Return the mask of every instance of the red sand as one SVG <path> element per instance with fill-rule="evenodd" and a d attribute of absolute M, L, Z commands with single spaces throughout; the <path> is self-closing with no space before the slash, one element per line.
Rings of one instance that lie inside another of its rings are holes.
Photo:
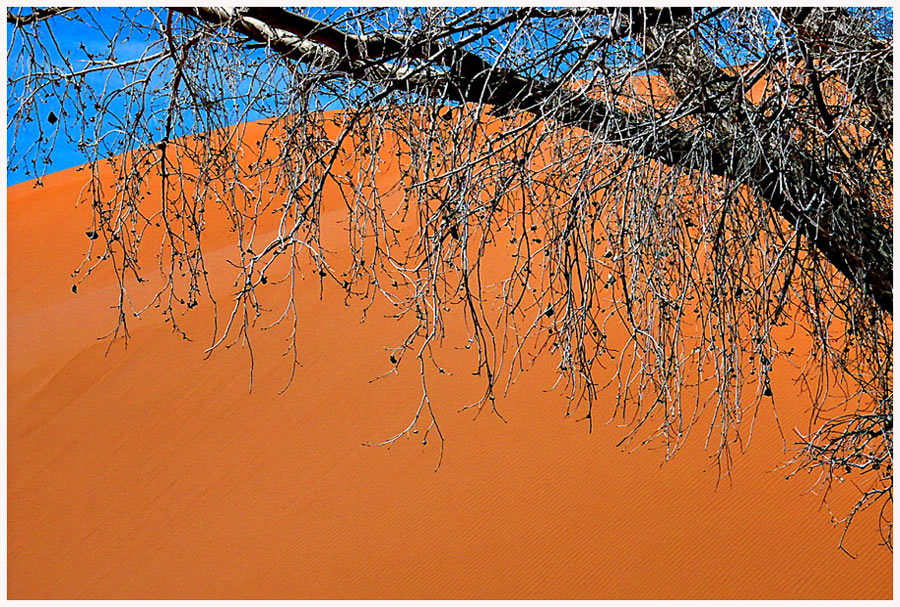
<path fill-rule="evenodd" d="M 590 435 L 585 424 L 564 418 L 565 399 L 547 390 L 556 378 L 550 363 L 525 374 L 498 405 L 508 424 L 486 412 L 477 419 L 456 411 L 478 395 L 470 353 L 449 346 L 464 343 L 463 326 L 451 323 L 442 361 L 455 375 L 435 377 L 431 386 L 447 443 L 442 467 L 434 472 L 439 447 L 402 439 L 392 450 L 361 445 L 387 438 L 407 424 L 421 394 L 416 366 L 406 364 L 399 375 L 369 383 L 390 368 L 386 349 L 406 335 L 385 306 L 377 305 L 362 325 L 360 306 L 343 306 L 343 292 L 328 286 L 320 302 L 318 280 L 300 284 L 302 368 L 290 390 L 278 396 L 289 371 L 280 335 L 257 334 L 254 390 L 250 394 L 246 351 L 221 349 L 204 361 L 211 310 L 202 306 L 186 318 L 196 342 L 180 341 L 154 311 L 132 324 L 128 350 L 96 340 L 113 326 L 114 281 L 107 273 L 90 278 L 73 295 L 70 274 L 82 258 L 91 209 L 72 205 L 85 173 L 66 171 L 46 177 L 43 189 L 25 183 L 8 189 L 8 597 L 22 598 L 891 598 L 892 555 L 878 544 L 872 515 L 861 516 L 845 542 L 859 557 L 853 561 L 837 548 L 841 529 L 832 526 L 819 498 L 806 493 L 811 477 L 784 478 L 775 468 L 784 458 L 770 408 L 761 413 L 748 454 L 736 455 L 732 482 L 715 489 L 717 474 L 696 433 L 690 445 L 662 467 L 662 453 L 646 449 L 626 454 L 615 448 L 625 430 L 598 422 Z M 787 369 L 771 377 L 785 427 L 803 424 L 807 405 Z M 325 233 L 337 231 L 338 209 L 324 216 Z"/>

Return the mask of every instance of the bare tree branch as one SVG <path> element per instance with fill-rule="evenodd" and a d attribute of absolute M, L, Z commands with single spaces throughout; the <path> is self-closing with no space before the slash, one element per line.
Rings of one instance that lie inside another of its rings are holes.
<path fill-rule="evenodd" d="M 429 60 L 452 68 L 445 87 L 436 87 L 454 101 L 484 103 L 532 112 L 553 102 L 557 121 L 594 131 L 612 132 L 611 142 L 623 141 L 632 145 L 638 153 L 671 165 L 683 163 L 685 158 L 693 154 L 693 144 L 682 132 L 672 128 L 657 128 L 652 143 L 633 139 L 634 120 L 623 112 L 614 112 L 601 102 L 573 95 L 560 95 L 563 83 L 541 83 L 505 70 L 496 69 L 477 55 L 451 47 L 436 47 L 432 43 L 416 44 L 387 37 L 367 42 L 314 20 L 282 9 L 255 8 L 239 10 L 229 14 L 218 8 L 177 9 L 213 22 L 225 24 L 255 40 L 264 41 L 289 58 L 307 62 L 318 62 L 327 52 L 332 67 L 357 76 L 364 58 L 374 59 L 397 56 Z M 749 179 L 764 199 L 789 222 L 796 227 L 851 281 L 858 284 L 888 313 L 892 313 L 892 237 L 885 223 L 857 204 L 801 158 L 802 175 L 790 175 L 769 169 L 765 158 L 745 176 L 728 161 L 736 139 L 748 139 L 753 135 L 742 129 L 717 145 L 708 160 L 708 172 L 725 178 Z M 647 48 L 651 52 L 664 50 L 666 59 L 653 62 L 684 95 L 689 82 L 719 83 L 734 89 L 737 78 L 723 74 L 706 55 L 677 43 L 659 42 Z M 615 31 L 632 35 L 694 14 L 689 10 L 663 10 L 647 13 L 632 9 Z M 861 229 L 851 236 L 842 232 L 847 215 L 858 217 Z M 818 187 L 815 191 L 800 192 L 794 188 L 796 176 Z M 267 30 L 257 25 L 260 21 L 272 29 Z M 723 96 L 723 88 L 711 95 Z M 688 63 L 694 67 L 687 77 Z"/>
<path fill-rule="evenodd" d="M 30 13 L 24 14 L 21 13 L 17 14 L 7 9 L 7 23 L 19 26 L 25 26 L 57 16 L 65 14 L 75 10 L 74 8 L 35 8 Z"/>

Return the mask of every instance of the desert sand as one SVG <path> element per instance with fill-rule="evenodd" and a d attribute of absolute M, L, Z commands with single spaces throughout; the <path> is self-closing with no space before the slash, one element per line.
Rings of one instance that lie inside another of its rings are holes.
<path fill-rule="evenodd" d="M 889 599 L 892 595 L 891 553 L 879 546 L 873 513 L 859 517 L 845 544 L 859 557 L 853 560 L 837 548 L 842 528 L 833 526 L 819 496 L 807 493 L 814 479 L 800 474 L 788 481 L 778 466 L 785 458 L 771 408 L 762 410 L 748 452 L 736 455 L 731 478 L 719 483 L 714 460 L 703 450 L 701 433 L 669 463 L 658 450 L 616 448 L 626 430 L 605 422 L 602 410 L 591 434 L 585 423 L 566 418 L 563 394 L 549 391 L 557 376 L 550 362 L 524 374 L 497 406 L 505 418 L 458 410 L 479 395 L 470 354 L 456 347 L 466 342 L 463 325 L 450 323 L 441 362 L 453 373 L 433 378 L 432 390 L 446 445 L 439 470 L 437 441 L 400 440 L 390 449 L 363 446 L 389 437 L 407 424 L 420 398 L 418 371 L 413 363 L 373 383 L 390 368 L 388 350 L 406 335 L 386 304 L 376 304 L 362 324 L 359 304 L 345 305 L 343 291 L 312 278 L 299 284 L 301 366 L 290 389 L 279 395 L 290 371 L 280 335 L 261 333 L 254 340 L 254 388 L 250 392 L 247 352 L 235 347 L 204 356 L 210 328 L 210 310 L 202 305 L 184 318 L 195 341 L 180 340 L 153 309 L 131 323 L 128 347 L 101 339 L 114 325 L 115 282 L 110 272 L 99 272 L 72 290 L 72 272 L 84 255 L 91 208 L 73 204 L 86 174 L 72 169 L 45 177 L 43 188 L 27 182 L 8 189 L 8 597 L 13 598 L 771 598 Z M 793 368 L 777 368 L 771 379 L 784 428 L 803 425 L 809 413 Z M 228 234 L 210 226 L 210 258 L 219 269 L 229 252 Z M 334 206 L 322 218 L 324 234 L 340 232 L 341 208 Z M 850 486 L 835 489 L 853 498 Z"/>

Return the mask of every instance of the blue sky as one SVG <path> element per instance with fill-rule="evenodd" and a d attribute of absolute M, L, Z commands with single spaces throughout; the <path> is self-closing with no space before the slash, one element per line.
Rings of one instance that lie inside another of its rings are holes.
<path fill-rule="evenodd" d="M 154 19 L 165 19 L 166 11 L 157 9 L 155 16 L 151 9 L 106 7 L 101 9 L 86 8 L 76 11 L 84 22 L 61 17 L 51 18 L 55 41 L 49 34 L 46 22 L 37 26 L 40 40 L 49 49 L 48 58 L 59 65 L 65 55 L 75 71 L 85 67 L 90 54 L 97 58 L 109 58 L 110 47 L 102 32 L 111 34 L 119 30 L 119 19 L 126 14 L 147 30 L 124 30 L 122 37 L 113 43 L 116 60 L 136 59 L 144 53 L 151 54 L 163 50 L 163 42 L 156 34 L 150 34 Z M 89 158 L 78 146 L 79 134 L 59 128 L 70 121 L 62 120 L 51 125 L 46 121 L 51 112 L 60 117 L 65 112 L 72 114 L 77 111 L 74 103 L 62 104 L 58 100 L 64 96 L 64 88 L 46 89 L 34 113 L 37 121 L 20 123 L 17 136 L 20 146 L 35 142 L 43 131 L 45 136 L 55 137 L 51 153 L 35 148 L 23 155 L 28 162 L 16 161 L 13 166 L 7 166 L 7 180 L 9 185 L 35 178 L 34 169 L 28 165 L 36 163 L 38 172 L 52 172 L 83 164 Z M 273 102 L 253 97 L 249 82 L 239 85 L 233 108 L 233 117 L 227 115 L 223 120 L 251 120 L 263 118 L 278 111 Z M 112 99 L 107 112 L 112 123 L 118 118 L 126 126 L 129 114 L 140 101 L 119 96 Z M 14 133 L 9 119 L 19 101 L 17 96 L 23 89 L 8 86 L 7 158 L 9 162 Z M 19 77 L 26 68 L 15 61 L 16 53 L 24 41 L 19 34 L 14 41 L 7 63 L 7 78 Z M 123 80 L 117 75 L 110 76 L 104 71 L 87 77 L 87 83 L 96 88 L 122 86 Z M 111 136 L 104 141 L 103 154 L 122 153 L 134 139 Z M 337 8 L 306 9 L 312 16 L 332 21 L 351 9 Z M 168 61 L 153 74 L 153 85 L 165 86 L 171 77 L 172 62 Z M 337 107 L 335 98 L 324 91 L 314 100 L 319 107 Z M 887 30 L 892 31 L 892 10 L 887 8 L 884 14 Z M 89 102 L 84 110 L 85 117 L 89 119 L 97 112 Z M 145 124 L 151 132 L 158 132 L 161 126 L 148 119 Z M 190 130 L 197 125 L 187 116 L 183 130 Z M 558 32 L 550 31 L 550 38 L 541 43 L 550 45 Z M 14 28 L 7 24 L 7 48 Z M 245 95 L 249 105 L 240 108 L 241 94 Z M 390 11 L 381 15 L 389 20 L 397 13 Z M 280 75 L 272 72 L 270 79 L 277 79 Z M 475 51 L 487 41 L 474 45 Z M 11 8 L 16 12 L 29 9 Z M 457 8 L 460 13 L 470 9 Z"/>
<path fill-rule="evenodd" d="M 49 34 L 48 21 L 38 25 L 36 32 L 49 50 L 48 57 L 58 66 L 66 56 L 75 71 L 87 65 L 89 52 L 96 58 L 109 57 L 110 49 L 101 31 L 113 34 L 119 27 L 119 20 L 124 10 L 142 26 L 151 26 L 154 18 L 165 19 L 165 11 L 159 11 L 157 18 L 147 9 L 106 7 L 101 9 L 84 8 L 76 12 L 84 22 L 62 16 L 51 19 L 53 32 L 63 54 L 58 53 Z M 70 116 L 79 111 L 73 103 L 61 104 L 59 99 L 65 97 L 63 88 L 47 89 L 36 112 L 35 121 L 20 123 L 17 135 L 20 145 L 36 141 L 43 131 L 44 137 L 54 137 L 52 151 L 49 155 L 36 149 L 24 155 L 27 162 L 18 161 L 7 167 L 7 180 L 10 185 L 35 178 L 35 161 L 37 165 L 37 173 L 48 173 L 83 164 L 87 159 L 86 153 L 78 148 L 79 134 L 64 130 L 65 118 L 51 126 L 46 120 L 51 112 L 60 117 L 66 111 Z M 125 32 L 125 36 L 114 43 L 116 60 L 136 59 L 143 53 L 151 54 L 163 50 L 163 42 L 153 35 L 148 41 L 146 33 L 132 30 Z M 260 107 L 238 108 L 234 112 L 234 119 L 259 119 L 274 114 L 279 109 L 261 103 Z M 14 60 L 23 40 L 20 34 L 14 42 L 7 63 L 8 77 L 14 78 L 22 75 L 25 69 Z M 115 74 L 107 83 L 103 82 L 109 75 L 105 72 L 86 77 L 88 84 L 96 88 L 121 86 L 124 82 Z M 307 10 L 312 16 L 330 21 L 338 19 L 350 9 L 342 8 L 311 8 Z M 112 119 L 128 115 L 127 100 L 118 97 L 108 109 Z M 171 61 L 154 73 L 154 82 L 162 86 L 170 80 L 172 71 Z M 316 100 L 319 107 L 338 108 L 335 98 L 325 91 L 319 93 Z M 8 110 L 14 109 L 18 103 L 17 93 L 21 92 L 20 87 L 8 87 Z M 126 150 L 113 139 L 105 141 L 107 153 L 120 153 Z M 8 117 L 7 159 L 10 159 L 14 134 Z M 390 10 L 380 15 L 383 20 L 392 21 L 398 11 Z M 89 102 L 84 109 L 84 115 L 89 118 L 96 111 Z M 8 49 L 14 27 L 7 24 Z M 191 122 L 189 117 L 184 127 L 190 131 Z M 453 11 L 461 13 L 471 9 L 460 8 Z M 14 8 L 15 11 L 29 10 Z"/>
<path fill-rule="evenodd" d="M 87 66 L 88 52 L 101 59 L 109 55 L 108 41 L 99 33 L 101 28 L 105 30 L 115 29 L 114 17 L 119 11 L 83 9 L 79 11 L 88 23 L 57 17 L 52 19 L 55 39 L 63 53 L 56 52 L 56 46 L 43 23 L 37 26 L 41 41 L 50 52 L 48 56 L 58 66 L 61 62 L 61 57 L 65 55 L 75 71 Z M 70 141 L 61 127 L 66 121 L 62 120 L 52 125 L 47 121 L 51 112 L 60 117 L 63 111 L 76 112 L 73 103 L 63 104 L 59 101 L 63 94 L 60 88 L 48 88 L 40 99 L 35 113 L 38 121 L 21 123 L 17 137 L 20 142 L 35 142 L 43 129 L 45 136 L 56 136 L 55 143 L 48 162 L 43 162 L 48 173 L 83 164 L 86 159 L 85 153 L 79 150 L 75 141 Z M 7 61 L 7 159 L 9 163 L 14 133 L 11 127 L 12 110 L 20 103 L 22 88 L 9 86 L 9 79 L 23 75 L 23 67 L 15 61 L 16 51 L 22 47 L 23 39 L 20 33 L 13 41 L 13 45 Z M 148 49 L 147 40 L 125 39 L 115 43 L 116 58 L 122 60 L 137 58 Z M 27 172 L 25 163 L 18 162 L 16 166 L 7 166 L 7 179 L 9 185 L 34 178 L 35 174 Z M 87 76 L 87 82 L 93 87 L 103 87 L 105 72 L 93 76 Z M 7 49 L 13 34 L 13 25 L 7 24 Z M 108 83 L 113 86 L 122 82 L 114 77 Z M 96 111 L 90 106 L 85 115 Z M 138 19 L 149 17 L 138 13 Z M 16 12 L 28 9 L 12 8 Z"/>
<path fill-rule="evenodd" d="M 7 86 L 7 179 L 9 185 L 36 178 L 33 162 L 37 162 L 37 172 L 53 172 L 86 163 L 88 156 L 86 151 L 79 149 L 78 140 L 91 141 L 93 133 L 89 132 L 82 136 L 73 120 L 65 120 L 64 113 L 73 118 L 82 112 L 86 119 L 100 118 L 95 102 L 103 103 L 104 137 L 101 156 L 120 153 L 145 141 L 135 141 L 127 136 L 128 118 L 140 109 L 141 104 L 148 103 L 142 124 L 151 132 L 161 133 L 163 126 L 160 118 L 167 100 L 149 98 L 137 99 L 127 93 L 109 94 L 126 84 L 121 74 L 114 71 L 101 71 L 86 76 L 84 90 L 91 88 L 99 93 L 88 101 L 83 110 L 74 102 L 76 94 L 72 86 L 51 86 L 43 90 L 38 103 L 30 115 L 34 120 L 20 123 L 18 133 L 14 132 L 11 120 L 14 109 L 21 104 L 22 86 Z M 102 61 L 110 58 L 113 48 L 115 61 L 128 61 L 165 50 L 165 43 L 153 30 L 153 19 L 166 17 L 166 11 L 158 11 L 156 17 L 149 9 L 122 9 L 109 7 L 100 9 L 85 8 L 76 12 L 83 20 L 71 20 L 63 16 L 52 18 L 53 37 L 44 23 L 38 25 L 38 37 L 47 51 L 45 56 L 64 72 L 70 71 L 63 66 L 63 56 L 69 62 L 72 71 L 86 69 L 91 58 Z M 173 74 L 173 61 L 165 61 L 150 77 L 151 87 L 167 88 Z M 22 75 L 27 67 L 16 63 L 16 54 L 24 40 L 20 34 L 14 41 L 7 63 L 7 79 Z M 125 28 L 119 39 L 113 41 L 104 37 L 115 35 L 124 13 L 145 30 Z M 42 136 L 54 142 L 50 153 L 33 149 L 23 154 L 23 150 Z M 18 159 L 10 166 L 14 135 L 20 144 Z M 185 130 L 191 130 L 193 124 L 191 116 L 185 115 Z M 262 114 L 251 111 L 247 119 L 262 119 Z M 13 33 L 13 26 L 7 24 L 7 46 Z M 63 119 L 51 124 L 50 113 Z M 235 113 L 235 119 L 243 115 L 239 108 Z M 124 132 L 120 136 L 114 132 L 117 128 Z M 141 68 L 145 74 L 150 62 Z M 250 83 L 244 83 L 245 93 Z M 174 136 L 185 134 L 177 131 Z"/>

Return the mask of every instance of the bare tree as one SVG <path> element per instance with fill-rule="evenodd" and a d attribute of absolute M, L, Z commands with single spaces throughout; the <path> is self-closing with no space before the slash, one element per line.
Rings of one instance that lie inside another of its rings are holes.
<path fill-rule="evenodd" d="M 270 280 L 296 282 L 307 267 L 366 302 L 384 297 L 417 326 L 389 355 L 395 368 L 411 355 L 420 369 L 423 391 L 410 424 L 383 445 L 424 428 L 444 441 L 429 399 L 427 379 L 448 309 L 462 309 L 485 393 L 471 407 L 496 411 L 495 395 L 538 356 L 554 356 L 571 404 L 566 414 L 627 420 L 629 443 L 663 443 L 668 458 L 683 444 L 702 411 L 713 411 L 706 437 L 725 475 L 734 446 L 743 447 L 761 402 L 773 397 L 768 375 L 780 357 L 804 368 L 814 412 L 787 465 L 792 470 L 818 470 L 821 487 L 852 473 L 862 491 L 857 506 L 842 519 L 848 526 L 860 508 L 879 504 L 885 545 L 892 546 L 892 13 L 890 9 L 728 8 L 678 9 L 301 9 L 199 7 L 137 10 L 50 9 L 10 12 L 8 106 L 9 162 L 39 175 L 61 141 L 83 152 L 91 172 L 82 196 L 94 206 L 90 251 L 75 275 L 82 281 L 100 264 L 112 265 L 119 280 L 118 322 L 111 336 L 127 336 L 127 318 L 158 305 L 177 332 L 180 314 L 211 293 L 201 243 L 208 216 L 224 211 L 240 249 L 229 317 L 209 348 L 240 342 L 250 347 Z M 350 265 L 340 269 L 320 243 L 318 218 L 325 192 L 339 192 L 347 206 Z M 164 283 L 144 305 L 133 302 L 128 289 L 145 278 L 140 252 L 157 246 Z M 300 354 L 296 337 L 301 314 L 292 297 L 272 318 L 291 327 L 288 351 L 297 365 Z M 517 248 L 508 268 L 484 267 L 485 253 L 503 241 Z M 375 184 L 386 158 L 397 158 L 398 181 L 385 193 Z M 812 336 L 809 359 L 796 361 L 788 340 L 797 330 Z M 90 47 L 59 35 L 63 27 L 81 27 L 104 44 Z M 262 141 L 248 141 L 242 123 L 265 117 L 269 126 Z M 617 385 L 618 401 L 598 411 L 596 391 L 609 383 Z M 623 344 L 607 340 L 608 323 L 625 323 L 631 337 Z M 265 221 L 275 236 L 261 240 Z M 153 183 L 162 196 L 145 196 Z"/>

